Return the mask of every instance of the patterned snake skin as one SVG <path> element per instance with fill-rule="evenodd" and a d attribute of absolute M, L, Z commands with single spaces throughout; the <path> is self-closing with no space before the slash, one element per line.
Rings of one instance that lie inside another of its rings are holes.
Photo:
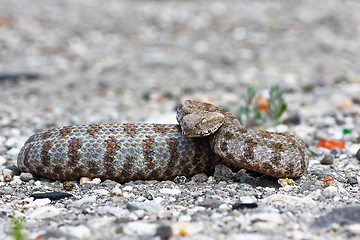
<path fill-rule="evenodd" d="M 230 167 L 235 171 L 244 168 L 277 177 L 298 177 L 305 173 L 308 165 L 308 155 L 304 142 L 298 137 L 282 133 L 249 130 L 241 126 L 235 116 L 223 109 L 207 103 L 187 100 L 178 107 L 178 120 L 181 125 L 169 124 L 148 124 L 144 123 L 134 124 L 97 124 L 68 126 L 51 129 L 31 136 L 20 151 L 18 158 L 18 166 L 22 172 L 29 172 L 36 176 L 57 180 L 76 180 L 84 176 L 92 178 L 110 179 L 120 182 L 155 179 L 160 180 L 171 179 L 181 175 L 189 177 L 201 172 L 211 173 L 217 164 L 224 164 Z M 193 133 L 199 130 L 186 129 L 186 126 L 193 126 L 199 128 L 206 133 Z M 206 113 L 216 113 L 216 118 L 205 118 Z M 207 127 L 215 121 L 216 128 Z M 200 136 L 192 138 L 183 135 Z"/>

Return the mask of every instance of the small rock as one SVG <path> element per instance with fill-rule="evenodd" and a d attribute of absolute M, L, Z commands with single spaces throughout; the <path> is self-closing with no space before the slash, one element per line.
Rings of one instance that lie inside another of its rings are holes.
<path fill-rule="evenodd" d="M 144 211 L 156 213 L 162 210 L 162 206 L 159 204 L 155 202 L 151 201 L 146 201 L 144 202 L 129 202 L 127 205 L 127 209 L 132 210 L 130 211 L 140 210 L 144 210 Z"/>
<path fill-rule="evenodd" d="M 227 167 L 223 165 L 219 164 L 220 165 L 216 165 L 214 173 L 214 176 L 217 181 L 227 181 L 233 179 L 234 175 L 234 173 Z"/>
<path fill-rule="evenodd" d="M 173 232 L 175 235 L 186 236 L 195 234 L 201 232 L 204 228 L 204 226 L 202 222 L 176 222 L 172 224 L 172 228 Z"/>
<path fill-rule="evenodd" d="M 4 165 L 6 162 L 7 161 L 5 157 L 1 156 L 0 157 L 0 166 Z"/>
<path fill-rule="evenodd" d="M 35 199 L 42 199 L 59 200 L 68 197 L 72 197 L 72 195 L 68 193 L 60 192 L 47 192 L 43 193 L 34 193 L 29 197 L 33 197 Z"/>
<path fill-rule="evenodd" d="M 10 182 L 12 179 L 14 175 L 14 172 L 10 169 L 6 168 L 4 169 L 3 169 L 2 173 L 4 177 L 4 179 L 6 182 Z"/>
<path fill-rule="evenodd" d="M 306 181 L 302 184 L 300 188 L 300 192 L 302 193 L 306 191 L 311 190 L 322 189 L 322 187 L 320 183 L 317 182 L 319 181 L 315 181 L 309 180 L 311 181 Z"/>
<path fill-rule="evenodd" d="M 96 178 L 92 179 L 90 183 L 93 184 L 97 185 L 101 183 L 101 179 L 99 178 Z"/>
<path fill-rule="evenodd" d="M 31 208 L 36 208 L 41 207 L 47 205 L 49 205 L 51 202 L 51 200 L 47 198 L 43 198 L 45 199 L 37 199 L 29 203 L 24 205 L 25 210 L 27 208 L 33 207 Z"/>
<path fill-rule="evenodd" d="M 216 184 L 217 183 L 215 178 L 212 176 L 210 176 L 207 181 L 208 184 Z"/>
<path fill-rule="evenodd" d="M 177 176 L 174 180 L 175 183 L 178 184 L 184 184 L 186 181 L 186 177 L 184 176 Z"/>
<path fill-rule="evenodd" d="M 194 175 L 191 179 L 191 181 L 200 183 L 202 182 L 206 182 L 208 180 L 208 176 L 207 175 L 203 173 L 201 173 Z"/>
<path fill-rule="evenodd" d="M 178 189 L 165 188 L 161 189 L 160 188 L 160 193 L 165 194 L 176 195 L 181 193 L 182 192 Z"/>
<path fill-rule="evenodd" d="M 128 210 L 119 207 L 109 206 L 100 206 L 98 209 L 97 213 L 101 215 L 111 214 L 118 218 L 123 217 L 128 215 Z"/>
<path fill-rule="evenodd" d="M 202 206 L 208 208 L 212 208 L 214 209 L 219 207 L 223 202 L 218 199 L 214 198 L 208 198 L 198 204 L 200 206 Z"/>
<path fill-rule="evenodd" d="M 322 196 L 326 199 L 332 198 L 337 195 L 337 187 L 333 186 L 329 186 L 325 188 L 322 192 Z"/>
<path fill-rule="evenodd" d="M 242 209 L 249 208 L 250 209 L 258 207 L 258 204 L 255 202 L 250 203 L 242 202 L 237 202 L 233 205 L 232 209 L 234 210 L 238 209 Z"/>
<path fill-rule="evenodd" d="M 131 186 L 126 186 L 121 190 L 126 191 L 132 191 L 133 189 L 133 187 Z"/>
<path fill-rule="evenodd" d="M 20 179 L 25 182 L 29 182 L 30 180 L 34 179 L 33 175 L 30 173 L 22 172 L 20 175 Z"/>
<path fill-rule="evenodd" d="M 96 196 L 86 196 L 81 199 L 73 202 L 71 205 L 78 206 L 87 205 L 85 204 L 91 203 L 95 203 L 96 201 Z"/>
<path fill-rule="evenodd" d="M 287 117 L 284 121 L 285 124 L 288 125 L 299 125 L 301 122 L 301 118 L 300 114 L 296 112 L 297 113 L 293 113 L 288 116 L 290 117 Z"/>
<path fill-rule="evenodd" d="M 263 202 L 264 204 L 280 206 L 285 206 L 289 207 L 298 206 L 312 205 L 316 205 L 316 202 L 310 199 L 297 197 L 293 196 L 286 195 L 280 194 L 274 194 L 264 199 Z"/>
<path fill-rule="evenodd" d="M 130 222 L 125 225 L 123 229 L 124 233 L 131 236 L 138 236 L 147 235 L 152 236 L 156 234 L 157 230 L 156 226 L 155 224 L 140 222 Z"/>
<path fill-rule="evenodd" d="M 31 219 L 35 219 L 39 220 L 43 219 L 52 218 L 60 214 L 61 210 L 53 206 L 43 206 L 45 207 L 41 207 L 35 210 L 30 214 L 27 217 Z"/>
<path fill-rule="evenodd" d="M 87 183 L 91 181 L 91 179 L 87 177 L 81 177 L 79 181 L 80 185 L 81 184 Z"/>
<path fill-rule="evenodd" d="M 78 188 L 78 185 L 76 183 L 69 181 L 68 182 L 64 182 L 63 185 L 64 189 L 68 191 L 71 191 Z"/>
<path fill-rule="evenodd" d="M 169 239 L 173 234 L 173 232 L 171 226 L 167 225 L 161 225 L 157 227 L 156 231 L 156 235 L 160 236 L 160 238 L 165 240 Z"/>
<path fill-rule="evenodd" d="M 346 227 L 345 229 L 349 231 L 351 233 L 355 235 L 358 235 L 359 237 L 360 233 L 360 223 L 356 223 L 358 224 L 352 224 Z"/>
<path fill-rule="evenodd" d="M 91 230 L 87 227 L 83 225 L 78 225 L 80 226 L 66 226 L 60 227 L 60 230 L 65 233 L 70 235 L 79 239 L 87 239 L 91 237 Z"/>
<path fill-rule="evenodd" d="M 356 159 L 360 161 L 360 148 L 356 153 L 355 155 Z"/>
<path fill-rule="evenodd" d="M 16 157 L 16 155 L 17 157 L 20 151 L 20 149 L 18 148 L 12 148 L 6 152 L 8 155 Z"/>
<path fill-rule="evenodd" d="M 332 165 L 334 162 L 334 155 L 330 154 L 326 154 L 320 161 L 321 164 L 326 165 Z"/>
<path fill-rule="evenodd" d="M 94 190 L 93 191 L 93 192 L 99 195 L 100 195 L 104 196 L 109 195 L 109 191 L 105 189 L 96 189 Z"/>
<path fill-rule="evenodd" d="M 165 219 L 170 220 L 172 219 L 174 215 L 171 211 L 166 210 L 163 210 L 159 211 L 157 215 L 158 219 Z"/>
<path fill-rule="evenodd" d="M 324 215 L 317 218 L 311 225 L 311 227 L 320 228 L 328 228 L 334 223 L 340 224 L 353 223 L 360 223 L 360 206 L 350 206 L 352 207 L 347 207 L 334 209 L 330 212 Z"/>
<path fill-rule="evenodd" d="M 112 188 L 111 193 L 112 194 L 116 195 L 117 196 L 122 196 L 122 191 L 121 186 L 122 185 L 118 184 Z"/>
<path fill-rule="evenodd" d="M 347 183 L 351 184 L 352 185 L 359 183 L 358 182 L 356 178 L 352 176 L 347 178 Z"/>

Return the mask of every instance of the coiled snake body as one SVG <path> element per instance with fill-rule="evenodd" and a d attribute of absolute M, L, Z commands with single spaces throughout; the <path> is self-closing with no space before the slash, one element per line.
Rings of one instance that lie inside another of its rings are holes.
<path fill-rule="evenodd" d="M 179 106 L 177 118 L 180 125 L 172 124 L 149 124 L 145 123 L 103 124 L 77 125 L 51 129 L 31 136 L 22 148 L 18 157 L 18 166 L 22 172 L 29 172 L 36 176 L 59 180 L 76 180 L 84 176 L 92 178 L 110 179 L 120 182 L 154 179 L 159 180 L 171 179 L 181 175 L 189 177 L 201 172 L 211 173 L 217 164 L 225 164 L 235 171 L 244 168 L 266 174 L 275 177 L 298 177 L 305 173 L 308 165 L 308 155 L 304 142 L 298 137 L 282 133 L 275 133 L 264 131 L 257 131 L 244 128 L 232 113 L 208 103 L 187 100 Z"/>

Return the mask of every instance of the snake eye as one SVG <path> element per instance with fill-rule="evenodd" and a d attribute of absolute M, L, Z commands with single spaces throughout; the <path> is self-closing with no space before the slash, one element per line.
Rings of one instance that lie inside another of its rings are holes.
<path fill-rule="evenodd" d="M 202 119 L 201 123 L 204 124 L 208 123 L 206 122 L 208 121 L 204 118 L 205 119 Z"/>

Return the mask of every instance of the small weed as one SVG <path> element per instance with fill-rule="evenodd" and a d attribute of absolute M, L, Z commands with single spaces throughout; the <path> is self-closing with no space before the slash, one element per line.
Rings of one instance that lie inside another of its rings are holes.
<path fill-rule="evenodd" d="M 239 109 L 236 113 L 237 118 L 239 119 L 242 124 L 246 126 L 261 122 L 264 123 L 269 119 L 275 123 L 273 124 L 280 124 L 280 118 L 287 108 L 287 106 L 283 98 L 283 93 L 280 87 L 276 85 L 271 86 L 269 93 L 269 98 L 265 99 L 257 96 L 257 85 L 249 85 L 247 90 L 247 94 L 243 98 L 244 103 Z"/>
<path fill-rule="evenodd" d="M 275 85 L 270 88 L 270 96 L 268 100 L 268 115 L 270 119 L 279 123 L 279 120 L 281 116 L 285 111 L 287 109 L 287 105 L 284 100 L 283 97 L 283 92 L 279 85 Z"/>
<path fill-rule="evenodd" d="M 23 228 L 24 230 L 22 219 L 16 217 L 12 217 L 11 219 L 12 231 L 13 236 L 15 240 L 26 240 L 25 234 Z"/>

